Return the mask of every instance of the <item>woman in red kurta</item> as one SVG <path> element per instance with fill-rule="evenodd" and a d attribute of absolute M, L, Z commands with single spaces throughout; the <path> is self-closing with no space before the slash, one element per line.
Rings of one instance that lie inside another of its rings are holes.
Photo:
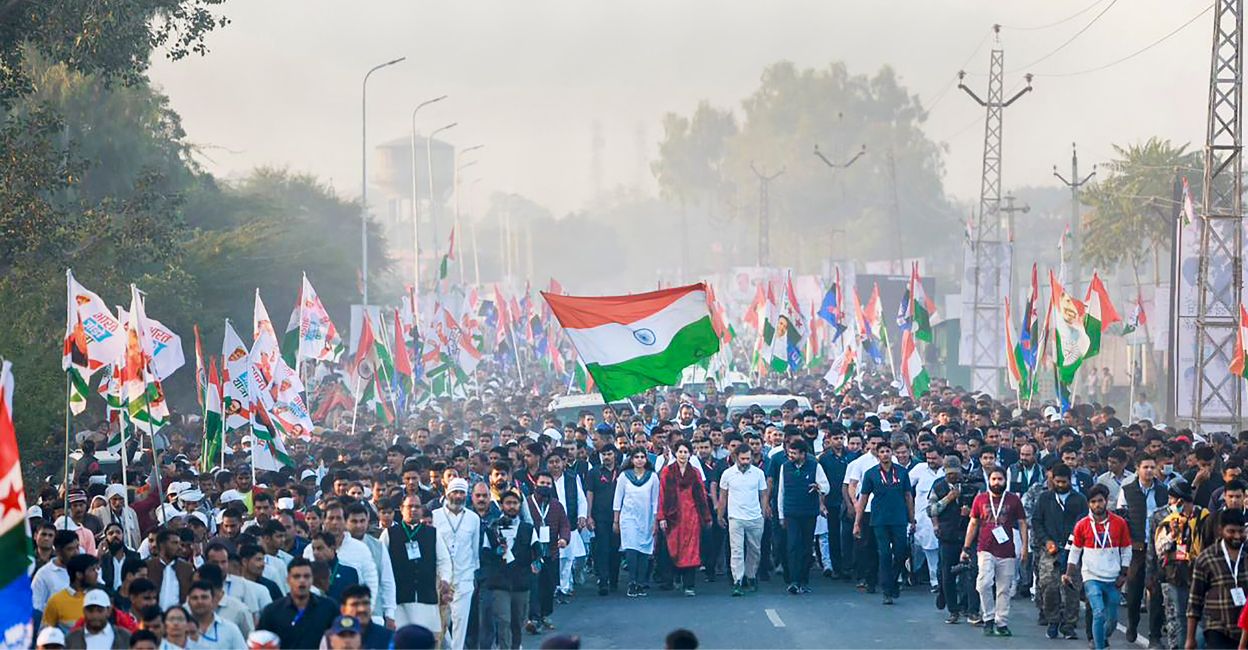
<path fill-rule="evenodd" d="M 660 505 L 658 516 L 658 526 L 665 532 L 668 551 L 684 585 L 684 593 L 689 596 L 695 595 L 694 587 L 697 567 L 701 564 L 700 543 L 702 527 L 710 524 L 711 514 L 701 475 L 689 462 L 692 451 L 690 444 L 683 440 L 676 443 L 674 450 L 676 462 L 664 468 L 660 489 Z"/>

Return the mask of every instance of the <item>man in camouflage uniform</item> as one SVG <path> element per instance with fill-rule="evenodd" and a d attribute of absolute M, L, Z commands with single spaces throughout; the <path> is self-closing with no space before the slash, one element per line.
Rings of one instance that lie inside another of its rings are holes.
<path fill-rule="evenodd" d="M 1029 529 L 1034 532 L 1029 537 L 1029 554 L 1032 559 L 1030 563 L 1036 587 L 1036 594 L 1034 598 L 1039 608 L 1039 567 L 1038 562 L 1035 558 L 1039 558 L 1043 545 L 1034 533 L 1035 528 L 1034 511 L 1036 503 L 1042 493 L 1050 487 L 1051 473 L 1052 463 L 1037 463 L 1044 467 L 1045 479 L 1032 484 L 1021 496 L 1021 500 L 1028 523 Z M 1042 608 L 1039 619 L 1039 624 L 1047 625 Z"/>
<path fill-rule="evenodd" d="M 1039 540 L 1041 551 L 1037 554 L 1038 576 L 1038 600 L 1042 619 L 1047 626 L 1047 638 L 1077 639 L 1075 628 L 1078 622 L 1080 591 L 1072 585 L 1068 585 L 1060 579 L 1066 570 L 1068 555 L 1068 541 L 1077 521 L 1087 515 L 1088 507 L 1086 497 L 1071 489 L 1071 468 L 1059 462 L 1048 471 L 1048 482 L 1053 487 L 1041 493 L 1035 504 L 1033 536 Z"/>
<path fill-rule="evenodd" d="M 1191 577 L 1191 562 L 1202 550 L 1199 532 L 1208 514 L 1206 510 L 1194 504 L 1191 487 L 1180 479 L 1169 486 L 1169 506 L 1154 513 L 1152 527 L 1154 538 L 1148 549 L 1148 568 L 1153 568 L 1149 582 L 1160 582 L 1165 614 L 1164 647 L 1172 650 L 1185 647 L 1186 625 L 1186 613 Z"/>

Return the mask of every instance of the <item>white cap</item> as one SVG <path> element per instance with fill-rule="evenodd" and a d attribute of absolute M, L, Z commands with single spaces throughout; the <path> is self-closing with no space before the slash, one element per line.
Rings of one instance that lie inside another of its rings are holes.
<path fill-rule="evenodd" d="M 316 478 L 316 472 L 311 469 L 306 469 L 301 472 L 300 477 L 300 481 L 310 478 Z"/>
<path fill-rule="evenodd" d="M 561 442 L 563 437 L 562 433 L 559 430 L 552 427 L 553 428 L 548 428 L 543 431 L 542 435 L 551 437 L 553 439 L 558 442 Z"/>
<path fill-rule="evenodd" d="M 451 480 L 448 485 L 447 490 L 448 494 L 452 492 L 461 491 L 467 493 L 469 488 L 467 480 L 458 477 Z"/>
<path fill-rule="evenodd" d="M 247 640 L 248 647 L 253 648 L 271 648 L 275 649 L 280 647 L 280 639 L 275 633 L 265 630 L 254 630 L 248 635 Z"/>
<path fill-rule="evenodd" d="M 295 510 L 295 500 L 291 497 L 281 497 L 276 500 L 276 505 L 279 510 Z"/>
<path fill-rule="evenodd" d="M 43 518 L 44 514 L 42 508 L 37 505 L 31 505 L 27 510 L 26 518 L 32 518 L 34 517 Z"/>
<path fill-rule="evenodd" d="M 37 636 L 36 646 L 41 647 L 53 645 L 62 646 L 66 646 L 66 640 L 64 632 L 58 627 L 54 626 L 44 627 Z"/>
<path fill-rule="evenodd" d="M 206 527 L 208 527 L 208 516 L 204 513 L 199 511 L 195 511 L 188 514 L 188 524 L 190 519 L 195 519 L 199 521 Z"/>
<path fill-rule="evenodd" d="M 235 489 L 230 489 L 224 491 L 220 496 L 218 500 L 220 504 L 224 505 L 224 504 L 235 501 L 243 501 L 244 499 L 242 493 Z"/>
<path fill-rule="evenodd" d="M 166 488 L 166 496 L 177 495 L 193 486 L 188 482 L 174 481 Z"/>
<path fill-rule="evenodd" d="M 105 497 L 110 499 L 114 496 L 119 496 L 124 497 L 126 489 L 123 485 L 116 483 L 110 485 L 105 491 Z"/>
<path fill-rule="evenodd" d="M 183 491 L 178 494 L 178 499 L 182 501 L 191 502 L 198 502 L 204 500 L 204 494 L 199 490 L 194 488 L 190 488 Z"/>
<path fill-rule="evenodd" d="M 111 601 L 107 593 L 100 589 L 91 589 L 85 596 L 83 603 L 84 608 L 93 606 L 102 607 L 111 607 Z"/>
<path fill-rule="evenodd" d="M 63 529 L 73 531 L 78 531 L 79 526 L 68 517 L 63 515 L 55 519 L 54 526 L 57 530 Z"/>

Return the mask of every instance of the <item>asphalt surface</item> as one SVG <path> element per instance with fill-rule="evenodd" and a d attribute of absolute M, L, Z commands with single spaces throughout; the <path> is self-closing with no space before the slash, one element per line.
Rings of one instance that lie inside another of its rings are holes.
<path fill-rule="evenodd" d="M 790 596 L 779 581 L 761 582 L 759 592 L 736 598 L 730 597 L 730 583 L 722 577 L 712 584 L 700 578 L 696 596 L 688 597 L 679 591 L 661 591 L 652 587 L 649 597 L 628 599 L 622 591 L 600 598 L 593 582 L 580 586 L 569 604 L 557 606 L 552 620 L 557 627 L 555 633 L 580 635 L 584 648 L 662 648 L 665 635 L 676 628 L 688 628 L 698 636 L 702 648 L 1041 648 L 1059 650 L 1081 650 L 1088 647 L 1087 640 L 1048 640 L 1037 622 L 1038 613 L 1033 601 L 1022 599 L 1012 601 L 1010 620 L 1011 638 L 985 637 L 980 629 L 964 622 L 953 626 L 944 622 L 945 612 L 934 608 L 934 597 L 926 587 L 904 589 L 894 605 L 884 606 L 880 595 L 857 591 L 852 583 L 812 575 L 812 595 Z M 1109 640 L 1112 648 L 1134 648 L 1118 632 Z M 524 647 L 537 647 L 538 638 L 526 635 Z"/>

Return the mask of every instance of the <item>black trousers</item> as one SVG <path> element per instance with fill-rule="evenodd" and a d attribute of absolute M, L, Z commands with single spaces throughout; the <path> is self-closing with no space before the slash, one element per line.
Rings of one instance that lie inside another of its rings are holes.
<path fill-rule="evenodd" d="M 961 614 L 966 612 L 966 599 L 964 595 L 964 589 L 960 588 L 959 576 L 953 574 L 952 568 L 959 563 L 962 547 L 960 542 L 939 541 L 939 560 L 938 577 L 939 587 L 944 595 L 947 611 L 951 614 Z"/>
<path fill-rule="evenodd" d="M 712 517 L 712 524 L 708 527 L 703 527 L 701 533 L 700 546 L 702 565 L 706 570 L 709 578 L 713 578 L 722 552 L 725 529 L 720 526 L 717 517 Z"/>
<path fill-rule="evenodd" d="M 537 614 L 531 613 L 529 618 L 544 618 L 553 614 L 554 604 L 554 594 L 559 582 L 559 563 L 557 559 L 548 557 L 544 560 L 541 570 L 538 575 L 538 602 L 539 610 Z"/>
<path fill-rule="evenodd" d="M 655 551 L 654 578 L 661 588 L 672 588 L 675 577 L 675 568 L 667 545 L 666 534 L 661 529 L 655 528 Z"/>
<path fill-rule="evenodd" d="M 855 540 L 855 577 L 867 585 L 868 590 L 874 591 L 878 582 L 878 564 L 879 558 L 878 549 L 871 521 L 871 513 L 864 511 L 861 529 L 861 536 Z"/>
<path fill-rule="evenodd" d="M 826 517 L 828 529 L 827 537 L 828 543 L 828 560 L 834 571 L 839 574 L 844 572 L 844 558 L 842 552 L 842 546 L 841 533 L 842 529 L 841 506 L 841 501 L 838 497 L 837 502 L 826 501 L 827 513 Z"/>
<path fill-rule="evenodd" d="M 1138 630 L 1141 606 L 1145 593 L 1145 550 L 1133 551 L 1131 563 L 1126 584 L 1127 628 Z M 1160 639 L 1164 620 L 1164 605 L 1159 589 L 1155 589 L 1153 593 L 1149 593 L 1148 622 L 1148 639 Z"/>
<path fill-rule="evenodd" d="M 787 546 L 787 561 L 786 582 L 803 586 L 809 585 L 809 569 L 812 556 L 812 547 L 813 537 L 817 515 L 796 515 L 786 514 L 785 523 L 785 535 Z"/>
<path fill-rule="evenodd" d="M 595 535 L 593 541 L 593 554 L 595 569 L 600 587 L 618 587 L 621 558 L 620 549 L 620 536 L 613 531 L 613 519 L 600 520 L 594 519 Z"/>
<path fill-rule="evenodd" d="M 1205 647 L 1207 650 L 1224 649 L 1233 649 L 1238 648 L 1239 639 L 1221 631 L 1213 630 L 1204 630 Z"/>
<path fill-rule="evenodd" d="M 779 519 L 776 518 L 769 521 L 772 529 L 771 544 L 771 553 L 773 566 L 782 568 L 783 578 L 786 584 L 794 582 L 791 573 L 791 568 L 788 562 L 788 554 L 787 533 L 784 527 L 779 525 Z"/>

